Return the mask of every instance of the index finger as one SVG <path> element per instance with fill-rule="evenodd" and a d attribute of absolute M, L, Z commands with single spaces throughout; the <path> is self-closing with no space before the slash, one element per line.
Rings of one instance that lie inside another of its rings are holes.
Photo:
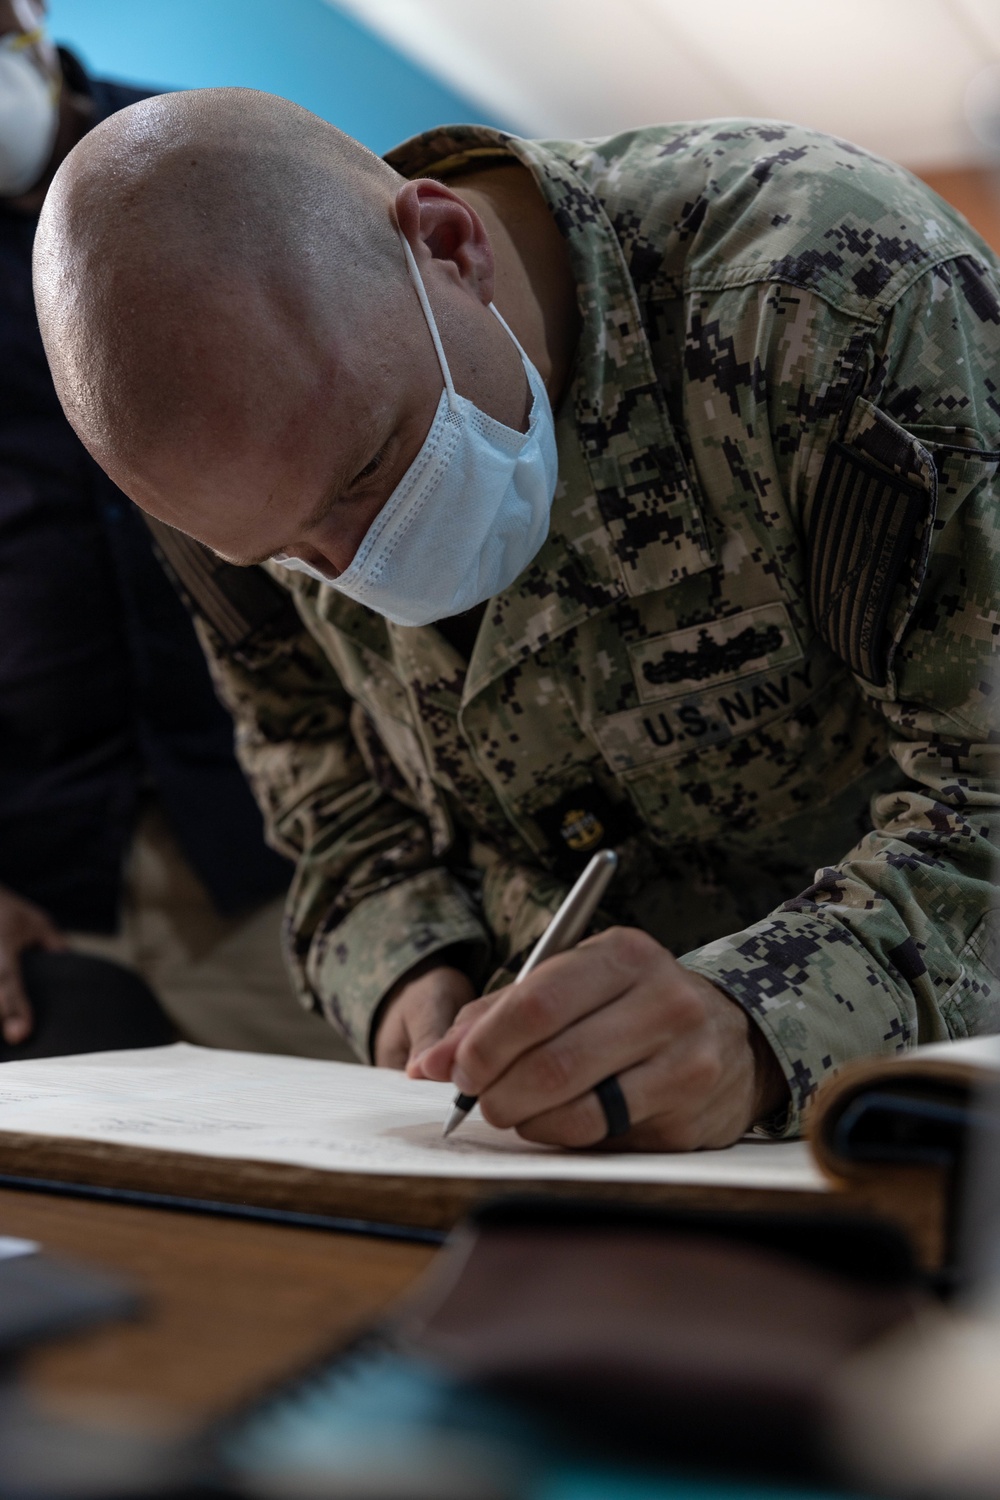
<path fill-rule="evenodd" d="M 456 1052 L 461 1040 L 474 1024 L 476 1020 L 494 1004 L 497 995 L 489 995 L 469 1002 L 459 1011 L 448 1030 L 433 1044 L 411 1057 L 407 1070 L 409 1076 L 445 1082 L 450 1081 Z"/>
<path fill-rule="evenodd" d="M 0 953 L 0 1027 L 4 1040 L 11 1046 L 24 1041 L 30 1034 L 32 1029 L 32 1012 L 22 981 L 18 956 Z"/>
<path fill-rule="evenodd" d="M 476 1021 L 458 1043 L 451 1079 L 463 1093 L 478 1095 L 498 1079 L 521 1055 L 562 1032 L 567 1026 L 620 997 L 634 982 L 635 974 L 615 956 L 604 934 L 570 951 L 548 959 L 523 980 L 502 993 L 488 1012 Z"/>

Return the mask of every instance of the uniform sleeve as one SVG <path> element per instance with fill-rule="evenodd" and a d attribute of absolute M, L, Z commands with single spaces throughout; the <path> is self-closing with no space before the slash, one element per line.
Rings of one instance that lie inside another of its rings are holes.
<path fill-rule="evenodd" d="M 286 949 L 297 994 L 305 1007 L 321 1009 L 363 1059 L 371 1059 L 372 1024 L 384 994 L 416 963 L 442 949 L 463 945 L 472 967 L 485 968 L 488 938 L 462 883 L 434 857 L 428 825 L 387 757 L 378 755 L 377 744 L 325 656 L 304 625 L 289 594 L 261 569 L 231 569 L 190 540 L 154 523 L 157 543 L 195 618 L 218 694 L 234 718 L 236 753 L 264 814 L 268 842 L 297 863 L 285 917 Z"/>
<path fill-rule="evenodd" d="M 837 862 L 817 872 L 814 885 L 755 925 L 689 953 L 682 961 L 742 1004 L 770 1042 L 788 1081 L 793 1105 L 775 1132 L 798 1130 L 803 1106 L 826 1075 L 857 1055 L 901 1050 L 934 1040 L 1000 1030 L 1000 900 L 996 880 L 1000 819 L 1000 673 L 996 668 L 1000 630 L 1000 305 L 995 268 L 970 257 L 944 263 L 915 282 L 866 345 L 857 382 L 813 476 L 798 495 L 812 622 L 888 726 L 891 752 L 905 777 L 901 790 L 873 799 L 872 830 Z"/>

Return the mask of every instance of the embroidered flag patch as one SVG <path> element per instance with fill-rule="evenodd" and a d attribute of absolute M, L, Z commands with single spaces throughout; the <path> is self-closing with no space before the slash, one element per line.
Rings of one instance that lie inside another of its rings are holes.
<path fill-rule="evenodd" d="M 809 594 L 812 614 L 820 636 L 855 673 L 879 688 L 887 683 L 892 644 L 886 628 L 892 599 L 913 554 L 917 528 L 927 514 L 933 497 L 924 489 L 878 466 L 852 447 L 835 442 L 830 446 L 820 478 L 808 535 Z"/>

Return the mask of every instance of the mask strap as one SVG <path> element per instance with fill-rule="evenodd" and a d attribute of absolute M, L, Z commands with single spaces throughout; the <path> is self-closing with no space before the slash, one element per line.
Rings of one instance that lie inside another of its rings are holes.
<path fill-rule="evenodd" d="M 397 230 L 402 243 L 410 272 L 433 342 L 449 397 L 450 406 L 454 407 L 457 397 L 434 316 L 416 260 L 408 241 L 401 231 Z M 492 300 L 488 306 L 517 349 L 527 372 L 530 361 L 516 336 Z"/>
<path fill-rule="evenodd" d="M 501 325 L 511 340 L 518 351 L 526 367 L 530 362 L 522 346 L 513 331 L 496 306 L 494 302 L 490 302 L 489 308 Z"/>
<path fill-rule="evenodd" d="M 401 231 L 397 231 L 401 239 L 411 277 L 432 338 L 451 406 L 455 406 L 457 397 L 437 326 L 413 252 L 405 236 Z"/>

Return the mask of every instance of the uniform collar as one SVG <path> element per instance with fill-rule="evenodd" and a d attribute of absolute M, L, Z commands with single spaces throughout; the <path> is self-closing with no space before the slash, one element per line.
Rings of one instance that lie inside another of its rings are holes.
<path fill-rule="evenodd" d="M 467 699 L 498 674 L 585 619 L 621 599 L 663 589 L 713 562 L 694 478 L 689 473 L 671 423 L 622 247 L 600 200 L 572 164 L 573 146 L 528 141 L 487 127 L 461 126 L 439 129 L 411 139 L 389 153 L 385 160 L 404 176 L 445 178 L 514 157 L 531 171 L 567 243 L 576 280 L 581 326 L 574 376 L 557 419 L 562 477 L 554 505 L 550 535 L 538 556 L 509 592 L 490 602 L 469 668 L 465 694 Z M 576 445 L 579 456 L 567 452 L 567 443 Z"/>

